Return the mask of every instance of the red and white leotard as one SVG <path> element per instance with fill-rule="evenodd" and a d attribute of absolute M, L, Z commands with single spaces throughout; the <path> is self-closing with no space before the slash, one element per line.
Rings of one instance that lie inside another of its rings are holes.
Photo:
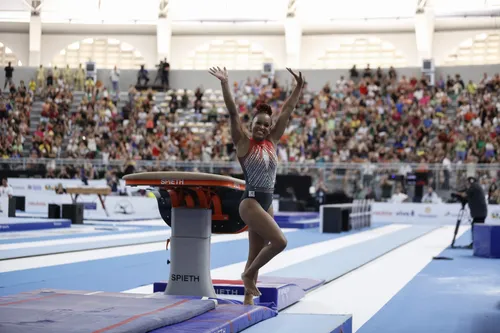
<path fill-rule="evenodd" d="M 277 167 L 277 157 L 273 143 L 269 140 L 257 141 L 250 139 L 250 145 L 247 154 L 239 159 L 241 165 L 244 173 L 247 190 L 251 190 L 261 192 L 273 192 L 275 184 Z"/>

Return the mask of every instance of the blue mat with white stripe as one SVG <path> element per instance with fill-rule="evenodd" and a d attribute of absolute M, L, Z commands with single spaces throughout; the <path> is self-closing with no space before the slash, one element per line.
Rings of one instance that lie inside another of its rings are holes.
<path fill-rule="evenodd" d="M 71 220 L 67 219 L 52 219 L 34 218 L 12 217 L 0 217 L 0 232 L 26 231 L 33 230 L 38 230 L 58 228 L 67 228 L 71 227 Z"/>

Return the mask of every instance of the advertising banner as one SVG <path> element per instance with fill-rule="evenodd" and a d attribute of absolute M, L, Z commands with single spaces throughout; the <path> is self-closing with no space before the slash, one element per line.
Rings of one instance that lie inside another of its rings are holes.
<path fill-rule="evenodd" d="M 27 191 L 44 192 L 48 191 L 54 193 L 56 187 L 60 184 L 62 184 L 63 188 L 74 187 L 81 187 L 85 186 L 80 179 L 44 179 L 22 178 L 8 178 L 8 183 L 13 189 L 14 195 L 19 195 L 20 191 Z M 88 180 L 88 187 L 104 187 L 107 185 L 105 180 Z"/>
<path fill-rule="evenodd" d="M 372 208 L 372 222 L 394 223 L 447 224 L 456 224 L 461 207 L 459 203 L 445 204 L 405 203 L 393 204 L 395 203 L 386 203 L 374 202 Z M 500 223 L 500 205 L 488 205 L 488 216 L 485 223 L 492 224 Z M 466 206 L 462 223 L 467 222 L 470 217 L 469 208 Z"/>
<path fill-rule="evenodd" d="M 146 219 L 155 218 L 161 218 L 159 212 L 156 198 L 123 196 L 103 196 L 106 209 L 110 217 L 121 217 L 142 218 Z M 24 195 L 26 199 L 26 213 L 45 214 L 48 216 L 48 204 L 68 204 L 73 203 L 69 194 L 62 194 L 60 195 L 48 193 L 43 194 L 31 191 L 27 191 L 22 194 L 17 195 Z M 77 202 L 84 204 L 84 218 L 105 218 L 106 214 L 97 195 L 79 195 Z"/>

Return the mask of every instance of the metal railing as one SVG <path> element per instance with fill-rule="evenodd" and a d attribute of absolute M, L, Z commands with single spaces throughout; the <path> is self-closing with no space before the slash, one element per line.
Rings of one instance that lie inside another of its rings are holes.
<path fill-rule="evenodd" d="M 278 174 L 308 175 L 313 177 L 313 183 L 321 180 L 336 187 L 343 185 L 339 182 L 354 184 L 359 183 L 362 187 L 375 186 L 386 179 L 393 180 L 418 172 L 426 172 L 436 190 L 459 186 L 469 176 L 490 180 L 500 178 L 500 164 L 452 164 L 447 167 L 442 164 L 380 163 L 375 164 L 359 163 L 313 163 L 279 162 Z M 133 165 L 133 172 L 148 171 L 185 171 L 204 172 L 218 174 L 237 174 L 242 172 L 240 165 L 237 161 L 212 161 L 208 162 L 192 161 L 140 160 L 136 161 L 124 160 L 80 159 L 17 158 L 0 160 L 0 170 L 20 171 L 25 170 L 43 170 L 53 169 L 57 171 L 65 167 L 93 169 L 102 172 L 109 170 L 124 172 L 129 165 Z"/>

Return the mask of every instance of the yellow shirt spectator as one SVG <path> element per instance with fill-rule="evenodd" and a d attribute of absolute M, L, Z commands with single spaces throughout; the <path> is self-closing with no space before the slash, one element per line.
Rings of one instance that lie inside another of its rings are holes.
<path fill-rule="evenodd" d="M 467 91 L 471 94 L 475 94 L 477 89 L 477 88 L 476 84 L 475 84 L 471 82 L 467 85 Z"/>
<path fill-rule="evenodd" d="M 29 83 L 29 90 L 33 92 L 36 90 L 36 82 L 33 80 L 32 79 Z"/>
<path fill-rule="evenodd" d="M 351 127 L 354 128 L 358 128 L 360 125 L 360 120 L 358 119 L 353 119 L 351 122 Z"/>

